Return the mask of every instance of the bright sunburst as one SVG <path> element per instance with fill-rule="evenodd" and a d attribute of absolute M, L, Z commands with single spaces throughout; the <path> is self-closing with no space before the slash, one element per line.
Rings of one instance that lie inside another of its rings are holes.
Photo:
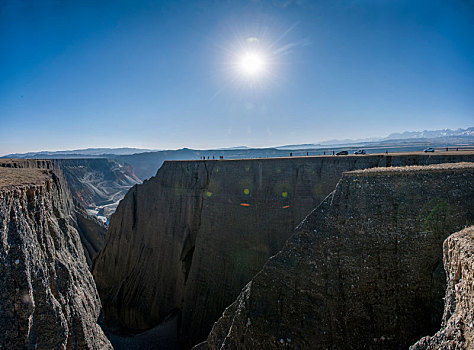
<path fill-rule="evenodd" d="M 238 64 L 238 68 L 242 74 L 248 78 L 252 78 L 254 79 L 262 75 L 265 71 L 267 65 L 267 61 L 266 57 L 262 53 L 253 51 L 250 51 L 243 53 L 239 60 Z"/>
<path fill-rule="evenodd" d="M 223 37 L 222 41 L 225 45 L 218 45 L 219 53 L 220 65 L 223 75 L 229 79 L 229 84 L 224 85 L 216 92 L 214 96 L 218 95 L 227 88 L 238 89 L 245 91 L 255 91 L 256 88 L 262 91 L 266 88 L 282 83 L 282 72 L 290 63 L 290 57 L 293 51 L 299 46 L 305 46 L 304 41 L 291 42 L 288 35 L 294 28 L 296 24 L 288 28 L 273 28 L 269 24 L 261 23 L 251 30 L 246 28 L 233 30 L 234 40 L 229 37 Z M 281 35 L 276 35 L 279 31 Z"/>

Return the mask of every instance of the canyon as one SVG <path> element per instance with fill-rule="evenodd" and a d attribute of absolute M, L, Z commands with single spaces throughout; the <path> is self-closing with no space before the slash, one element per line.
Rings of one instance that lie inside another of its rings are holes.
<path fill-rule="evenodd" d="M 0 167 L 21 168 L 34 168 L 59 169 L 64 175 L 73 197 L 82 207 L 105 223 L 107 222 L 111 215 L 115 210 L 119 202 L 130 188 L 141 181 L 135 174 L 132 167 L 126 163 L 122 163 L 112 159 L 100 158 L 76 159 L 54 159 L 50 160 L 36 159 L 4 159 L 0 159 Z"/>
<path fill-rule="evenodd" d="M 474 166 L 471 162 L 418 167 L 382 168 L 345 172 L 334 190 L 298 227 L 283 249 L 266 263 L 264 267 L 246 286 L 214 326 L 206 342 L 199 345 L 195 349 L 269 349 L 288 347 L 299 349 L 352 348 L 396 349 L 408 347 L 424 335 L 436 332 L 443 314 L 443 298 L 446 284 L 443 266 L 442 242 L 451 234 L 473 223 L 474 217 Z M 455 284 L 459 281 L 458 263 L 450 257 L 452 240 L 445 243 L 445 264 Z M 463 311 L 457 314 L 468 313 L 473 294 L 471 269 L 470 277 L 463 282 L 465 289 Z M 469 267 L 462 272 L 469 276 Z"/>
<path fill-rule="evenodd" d="M 93 273 L 102 302 L 107 323 L 134 332 L 140 332 L 154 327 L 169 315 L 176 312 L 180 314 L 179 337 L 183 346 L 189 347 L 205 339 L 222 312 L 237 298 L 241 290 L 264 265 L 269 258 L 279 252 L 298 224 L 334 190 L 344 172 L 369 168 L 474 161 L 472 152 L 447 152 L 433 155 L 418 154 L 350 156 L 344 157 L 301 157 L 268 159 L 165 162 L 155 177 L 135 186 L 129 191 L 112 216 L 106 241 L 93 266 Z M 439 284 L 436 296 L 444 292 L 444 285 Z M 435 319 L 440 321 L 440 312 L 437 313 Z M 437 252 L 441 258 L 440 242 Z M 441 280 L 445 277 L 441 272 L 438 276 Z M 429 331 L 435 330 L 434 321 Z M 442 309 L 442 302 L 437 309 Z"/>
<path fill-rule="evenodd" d="M 136 179 L 132 169 L 105 159 L 43 160 L 0 160 L 0 272 L 0 317 L 0 344 L 8 348 L 34 347 L 38 348 L 105 349 L 159 348 L 236 349 L 289 347 L 294 348 L 406 348 L 411 345 L 414 350 L 445 347 L 470 348 L 473 337 L 471 308 L 473 296 L 472 228 L 461 230 L 474 223 L 474 152 L 445 152 L 432 155 L 422 154 L 298 157 L 268 159 L 167 161 L 153 178 L 131 187 L 112 215 L 105 238 L 106 226 L 83 207 L 89 203 L 100 204 L 100 194 L 126 190 Z M 106 321 L 98 321 L 102 311 Z"/>
<path fill-rule="evenodd" d="M 9 166 L 0 167 L 0 320 L 0 343 L 4 349 L 19 349 L 23 348 L 40 349 L 111 349 L 112 346 L 97 323 L 101 308 L 101 304 L 92 275 L 89 270 L 85 252 L 90 248 L 90 258 L 100 246 L 94 247 L 92 243 L 99 239 L 105 230 L 103 226 L 75 203 L 62 172 L 54 167 L 53 161 L 41 161 L 9 162 Z"/>

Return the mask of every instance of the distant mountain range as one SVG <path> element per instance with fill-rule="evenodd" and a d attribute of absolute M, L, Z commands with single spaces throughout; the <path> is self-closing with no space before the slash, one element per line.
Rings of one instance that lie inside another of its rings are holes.
<path fill-rule="evenodd" d="M 175 150 L 156 150 L 133 148 L 93 148 L 65 151 L 49 151 L 9 154 L 2 158 L 49 158 L 56 159 L 79 158 L 108 158 L 132 165 L 137 176 L 142 180 L 152 176 L 165 160 L 199 159 L 203 156 L 218 159 L 221 155 L 228 159 L 266 157 L 283 157 L 291 154 L 295 156 L 331 154 L 343 149 L 352 152 L 358 149 L 365 149 L 367 153 L 385 152 L 419 151 L 429 147 L 474 147 L 474 126 L 469 128 L 453 130 L 449 129 L 416 131 L 399 133 L 394 133 L 382 138 L 370 138 L 353 140 L 349 139 L 341 140 L 332 140 L 311 144 L 302 144 L 286 145 L 268 148 L 251 148 L 244 146 L 204 150 L 194 150 L 186 148 Z"/>
<path fill-rule="evenodd" d="M 135 148 L 130 148 L 126 147 L 124 148 L 92 148 L 72 150 L 56 151 L 45 151 L 35 152 L 21 153 L 9 154 L 3 157 L 6 158 L 59 158 L 62 156 L 68 156 L 67 158 L 72 155 L 85 156 L 86 158 L 90 157 L 94 157 L 106 155 L 127 155 L 146 152 L 155 151 L 155 150 Z"/>
<path fill-rule="evenodd" d="M 404 140 L 420 140 L 433 139 L 474 137 L 474 127 L 470 127 L 465 129 L 460 128 L 455 130 L 449 129 L 434 130 L 414 131 L 407 131 L 400 133 L 392 133 L 385 137 L 357 139 L 345 139 L 341 140 L 335 139 L 320 142 L 313 144 L 305 144 L 277 146 L 275 148 L 284 150 L 299 149 L 318 148 L 330 146 L 355 145 L 363 145 L 369 143 L 385 142 L 390 142 Z"/>

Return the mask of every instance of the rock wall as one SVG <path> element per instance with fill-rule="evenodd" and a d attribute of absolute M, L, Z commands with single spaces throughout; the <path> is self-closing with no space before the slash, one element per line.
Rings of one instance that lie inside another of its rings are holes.
<path fill-rule="evenodd" d="M 410 348 L 410 350 L 435 349 L 474 349 L 474 317 L 473 313 L 474 307 L 474 225 L 450 236 L 443 244 L 444 260 L 444 265 L 447 276 L 447 286 L 446 290 L 444 311 L 441 329 L 433 336 L 428 336 L 423 338 Z"/>
<path fill-rule="evenodd" d="M 180 327 L 181 339 L 187 347 L 205 339 L 213 324 L 246 284 L 262 267 L 268 258 L 278 252 L 299 222 L 332 191 L 344 171 L 372 167 L 474 160 L 474 154 L 459 155 L 430 155 L 317 157 L 214 161 L 165 162 L 157 176 L 130 190 L 111 219 L 105 246 L 96 260 L 93 272 L 104 307 L 105 318 L 109 324 L 117 324 L 130 330 L 139 331 L 152 328 L 169 313 L 179 310 L 183 313 Z"/>
<path fill-rule="evenodd" d="M 112 347 L 96 322 L 101 308 L 99 298 L 92 275 L 89 271 L 78 230 L 78 221 L 72 197 L 61 172 L 55 171 L 51 163 L 46 163 L 45 169 L 0 167 L 0 343 L 4 349 L 106 349 Z"/>
<path fill-rule="evenodd" d="M 115 210 L 119 202 L 125 195 L 128 190 L 134 185 L 141 182 L 135 175 L 131 166 L 109 159 L 61 159 L 53 161 L 56 166 L 61 169 L 65 176 L 74 197 L 83 207 L 92 211 L 100 217 L 108 219 Z"/>
<path fill-rule="evenodd" d="M 90 267 L 93 259 L 102 248 L 105 240 L 106 232 L 106 227 L 104 223 L 86 211 L 82 204 L 87 204 L 82 201 L 80 196 L 81 190 L 77 190 L 78 188 L 86 191 L 85 186 L 79 180 L 78 174 L 86 172 L 84 162 L 93 162 L 94 166 L 87 167 L 89 173 L 93 172 L 89 168 L 96 168 L 100 165 L 108 164 L 106 159 L 76 160 L 52 160 L 30 159 L 0 159 L 0 171 L 2 168 L 17 169 L 41 169 L 54 170 L 56 175 L 62 178 L 62 183 L 68 187 L 68 194 L 71 194 L 71 188 L 77 191 L 72 191 L 72 199 L 74 215 L 76 222 L 76 227 L 80 236 L 87 262 Z M 28 171 L 19 172 L 24 179 Z M 121 189 L 124 193 L 125 188 Z M 96 191 L 105 191 L 99 189 Z M 66 173 L 66 178 L 63 177 Z M 109 177 L 114 179 L 114 176 Z"/>
<path fill-rule="evenodd" d="M 234 303 L 229 306 L 214 326 L 206 342 L 197 347 L 201 349 L 272 349 L 282 347 L 321 349 L 393 349 L 406 348 L 423 335 L 435 332 L 441 321 L 445 280 L 442 262 L 442 243 L 447 236 L 474 222 L 474 164 L 462 163 L 457 165 L 376 169 L 345 173 L 332 194 L 304 220 L 282 250 L 268 261 L 265 266 L 242 291 Z"/>
<path fill-rule="evenodd" d="M 21 168 L 31 168 L 60 169 L 63 173 L 74 198 L 79 204 L 101 218 L 108 219 L 115 210 L 119 202 L 130 188 L 134 185 L 141 182 L 134 172 L 132 166 L 111 159 L 99 158 L 92 159 L 56 159 L 52 160 L 30 159 L 0 159 L 0 167 Z"/>

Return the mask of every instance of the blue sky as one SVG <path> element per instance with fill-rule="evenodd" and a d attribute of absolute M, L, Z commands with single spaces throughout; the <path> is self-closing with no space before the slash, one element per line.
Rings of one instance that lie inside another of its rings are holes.
<path fill-rule="evenodd" d="M 474 126 L 474 2 L 469 0 L 397 1 L 311 1 L 307 0 L 215 1 L 36 0 L 1 0 L 0 5 L 0 153 L 99 147 L 141 147 L 157 149 L 226 147 L 244 145 L 256 147 L 315 142 L 331 139 L 383 136 L 396 131 L 467 127 Z M 257 38 L 259 46 L 271 60 L 265 75 L 248 82 L 234 66 L 249 38 Z"/>

